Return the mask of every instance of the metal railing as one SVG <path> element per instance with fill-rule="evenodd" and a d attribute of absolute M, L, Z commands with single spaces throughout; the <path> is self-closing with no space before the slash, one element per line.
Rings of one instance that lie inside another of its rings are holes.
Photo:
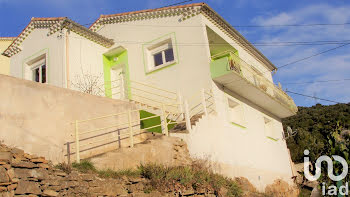
<path fill-rule="evenodd" d="M 292 98 L 279 87 L 269 80 L 260 72 L 255 69 L 254 68 L 243 61 L 241 61 L 240 65 L 242 69 L 242 76 L 244 77 L 251 83 L 257 87 L 262 90 L 267 94 L 280 102 L 288 106 L 292 110 L 297 112 L 297 108 Z"/>
<path fill-rule="evenodd" d="M 123 79 L 121 78 L 110 82 L 111 85 L 106 88 L 106 97 L 114 97 L 118 99 L 124 99 L 128 98 L 130 100 L 146 105 L 157 108 L 159 107 L 159 103 L 163 103 L 166 104 L 166 111 L 175 112 L 180 112 L 181 104 L 182 104 L 180 96 L 177 92 L 164 89 L 145 83 L 138 81 L 130 80 L 128 85 L 125 84 Z"/>
<path fill-rule="evenodd" d="M 192 104 L 188 108 L 189 119 L 188 122 L 188 128 L 192 129 L 192 125 L 191 121 L 195 121 L 199 118 L 205 115 L 211 114 L 215 112 L 215 104 L 214 95 L 211 89 L 209 90 L 202 89 L 200 93 L 201 94 L 194 94 L 190 96 L 188 100 L 185 100 L 185 111 L 186 109 L 186 105 L 188 105 L 188 101 Z"/>
<path fill-rule="evenodd" d="M 169 136 L 168 126 L 187 122 L 183 118 L 177 119 L 173 119 L 170 117 L 184 117 L 189 116 L 181 112 L 172 112 L 166 111 L 166 107 L 173 104 L 162 104 L 158 106 L 161 110 L 161 114 L 158 114 L 143 118 L 139 118 L 139 109 L 135 110 L 129 110 L 124 112 L 102 116 L 83 120 L 77 120 L 73 122 L 75 130 L 74 133 L 75 141 L 67 143 L 67 147 L 73 144 L 76 146 L 67 148 L 68 155 L 76 154 L 76 162 L 80 163 L 80 156 L 81 152 L 85 152 L 91 150 L 96 147 L 97 148 L 117 142 L 120 142 L 121 139 L 129 139 L 129 146 L 134 147 L 134 136 L 144 133 L 146 130 L 154 128 L 161 127 L 163 135 Z M 140 129 L 140 122 L 144 120 L 153 119 L 155 118 L 160 118 L 160 122 L 161 123 Z M 113 135 L 107 136 L 114 133 L 119 132 L 116 140 Z M 75 150 L 74 154 L 70 149 Z M 100 123 L 96 123 L 96 121 L 100 121 Z M 81 148 L 85 148 L 82 151 Z"/>
<path fill-rule="evenodd" d="M 181 112 L 181 100 L 179 95 L 176 91 L 172 91 L 164 89 L 145 83 L 131 80 L 130 83 L 130 87 L 129 89 L 130 93 L 130 97 L 129 99 L 155 108 L 159 107 L 159 103 L 164 103 L 166 108 L 167 113 L 168 112 L 172 112 L 176 113 Z"/>
<path fill-rule="evenodd" d="M 81 153 L 91 151 L 109 145 L 116 149 L 121 147 L 121 140 L 129 139 L 129 146 L 134 147 L 134 137 L 142 134 L 150 129 L 160 127 L 163 134 L 169 136 L 169 131 L 168 126 L 186 123 L 186 129 L 190 132 L 192 128 L 191 123 L 191 118 L 196 115 L 212 113 L 214 110 L 214 97 L 212 91 L 203 90 L 195 94 L 191 102 L 194 106 L 190 108 L 187 100 L 182 100 L 182 96 L 179 93 L 163 89 L 147 84 L 141 82 L 131 81 L 128 91 L 124 91 L 123 83 L 119 81 L 116 86 L 111 86 L 110 91 L 114 88 L 122 90 L 118 92 L 114 91 L 115 94 L 122 92 L 129 94 L 130 100 L 138 102 L 141 104 L 151 106 L 157 110 L 156 114 L 143 118 L 138 117 L 140 109 L 130 110 L 118 113 L 81 120 L 77 120 L 73 122 L 74 126 L 74 141 L 67 143 L 67 155 L 70 161 L 70 155 L 76 155 L 76 162 L 80 163 Z M 161 123 L 141 128 L 141 121 L 152 119 L 159 118 Z M 114 145 L 116 143 L 119 145 Z"/>

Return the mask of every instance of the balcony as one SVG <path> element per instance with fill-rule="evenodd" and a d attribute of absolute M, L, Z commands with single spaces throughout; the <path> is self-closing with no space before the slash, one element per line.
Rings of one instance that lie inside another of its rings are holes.
<path fill-rule="evenodd" d="M 280 118 L 283 118 L 295 115 L 298 109 L 291 97 L 290 97 L 279 87 L 264 77 L 262 72 L 261 73 L 238 57 L 233 51 L 222 52 L 220 56 L 212 57 L 213 60 L 210 65 L 212 78 L 215 82 L 235 93 L 243 97 L 269 112 Z"/>

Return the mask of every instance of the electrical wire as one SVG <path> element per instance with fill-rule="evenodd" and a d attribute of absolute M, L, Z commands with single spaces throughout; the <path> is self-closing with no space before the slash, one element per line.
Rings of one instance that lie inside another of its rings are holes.
<path fill-rule="evenodd" d="M 339 48 L 344 47 L 350 44 L 350 43 L 349 43 L 333 48 L 317 53 L 300 59 L 290 62 L 279 67 L 277 67 L 278 69 L 286 67 L 299 62 L 304 61 L 306 60 L 322 54 L 335 50 Z M 259 75 L 263 75 L 265 73 L 270 72 L 269 69 L 268 71 L 262 72 L 258 74 L 253 74 L 250 76 L 244 77 L 247 79 L 251 79 L 255 76 Z M 225 85 L 242 80 L 244 79 L 242 77 L 241 79 L 235 80 L 233 80 L 224 84 Z M 241 61 L 245 62 L 247 65 L 252 66 L 246 62 L 245 61 L 241 59 Z M 235 55 L 237 54 L 232 54 Z"/>
<path fill-rule="evenodd" d="M 350 43 L 347 43 L 327 50 L 311 55 L 301 59 L 290 62 L 279 67 L 276 67 L 279 69 L 290 65 L 293 64 L 303 61 L 305 61 L 306 60 L 320 55 L 334 50 L 344 47 L 350 44 Z"/>
<path fill-rule="evenodd" d="M 317 45 L 315 46 L 322 45 L 335 45 L 346 44 L 350 44 L 350 40 L 340 40 L 338 41 L 333 40 L 329 41 L 308 41 L 310 42 L 304 41 L 291 41 L 271 42 L 250 42 L 255 46 L 282 46 L 291 46 L 308 45 L 312 45 L 310 46 Z M 177 43 L 177 46 L 206 46 L 210 45 L 215 46 L 220 46 L 230 44 L 237 44 L 233 42 L 231 43 L 215 43 L 211 44 L 205 43 L 197 43 L 193 42 L 191 43 L 187 42 L 189 43 Z M 144 41 L 117 40 L 116 43 L 129 44 L 143 44 L 146 42 Z M 243 43 L 240 45 L 247 46 L 249 45 L 247 44 L 243 44 Z M 74 37 L 78 39 L 84 39 L 79 37 Z"/>
<path fill-rule="evenodd" d="M 306 24 L 284 25 L 229 25 L 235 28 L 242 28 L 246 27 L 249 28 L 260 27 L 258 28 L 267 27 L 304 27 L 323 26 L 341 26 L 350 25 L 350 23 L 344 23 L 340 24 Z M 170 27 L 191 28 L 198 27 L 203 28 L 201 27 L 206 27 L 206 25 L 185 25 L 181 26 L 177 25 L 161 25 L 143 24 L 132 24 L 122 23 L 118 23 L 118 25 L 131 26 L 137 26 L 156 27 Z M 86 24 L 82 24 L 85 25 L 90 25 L 94 23 L 88 23 Z"/>
<path fill-rule="evenodd" d="M 173 6 L 179 5 L 185 3 L 194 1 L 192 0 L 187 0 L 185 1 L 184 1 L 172 4 L 161 7 L 160 8 L 168 7 Z M 157 8 L 156 7 L 156 9 L 157 9 Z"/>
<path fill-rule="evenodd" d="M 287 85 L 300 84 L 307 84 L 320 83 L 324 83 L 335 82 L 350 81 L 350 78 L 346 79 L 342 79 L 326 80 L 317 81 L 301 82 L 283 82 L 283 85 Z"/>
<path fill-rule="evenodd" d="M 304 58 L 294 61 L 291 62 L 277 68 L 282 68 L 288 66 L 292 64 L 306 60 L 319 55 L 332 51 L 350 44 L 350 43 L 349 43 L 333 48 L 329 49 L 325 51 L 320 52 Z M 293 92 L 288 90 L 284 91 L 287 92 L 301 96 L 303 96 L 307 97 L 321 100 L 335 103 L 339 103 L 341 102 L 334 101 L 327 99 L 325 99 L 313 96 L 301 94 L 302 93 Z M 262 72 L 259 74 L 254 74 L 250 76 L 249 77 L 253 77 L 257 75 L 261 75 L 267 72 Z M 342 81 L 340 80 L 327 80 L 328 82 L 333 81 Z M 246 63 L 246 64 L 252 66 L 246 62 L 245 61 L 241 59 L 242 61 Z M 223 85 L 225 85 L 229 84 L 233 82 L 235 82 L 233 81 L 230 82 Z M 350 80 L 350 79 L 342 79 L 343 81 L 348 80 Z M 240 79 L 235 81 L 239 81 L 244 79 L 243 78 Z M 327 82 L 325 81 L 317 81 L 320 82 Z M 81 39 L 83 38 L 75 37 Z M 247 77 L 244 78 L 248 79 L 248 77 Z M 269 70 L 268 72 L 270 72 Z"/>
<path fill-rule="evenodd" d="M 341 102 L 331 100 L 327 99 L 325 99 L 314 96 L 307 95 L 295 92 L 294 92 L 287 90 L 285 91 L 296 95 L 297 95 L 306 97 L 320 100 L 331 102 L 339 104 L 341 104 Z"/>

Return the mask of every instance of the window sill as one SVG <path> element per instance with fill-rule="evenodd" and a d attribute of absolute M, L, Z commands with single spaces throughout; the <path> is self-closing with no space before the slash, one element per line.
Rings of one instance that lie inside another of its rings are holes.
<path fill-rule="evenodd" d="M 272 140 L 276 142 L 279 140 L 271 137 L 266 136 L 266 138 Z"/>
<path fill-rule="evenodd" d="M 177 64 L 177 61 L 171 61 L 173 62 L 168 62 L 162 65 L 156 67 L 147 71 L 146 74 L 146 75 L 151 74 L 155 72 L 159 71 L 163 69 L 174 65 Z"/>
<path fill-rule="evenodd" d="M 234 122 L 230 122 L 231 124 L 241 128 L 244 129 L 246 129 L 246 127 L 240 124 L 238 124 Z"/>

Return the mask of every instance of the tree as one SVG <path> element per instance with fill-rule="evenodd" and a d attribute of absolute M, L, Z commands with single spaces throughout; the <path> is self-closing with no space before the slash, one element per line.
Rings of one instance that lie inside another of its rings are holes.
<path fill-rule="evenodd" d="M 338 125 L 345 129 L 350 129 L 350 103 L 348 104 L 339 104 L 327 106 L 319 104 L 311 107 L 300 107 L 297 115 L 284 119 L 283 120 L 283 125 L 286 131 L 286 127 L 289 126 L 294 130 L 298 130 L 297 135 L 287 140 L 287 145 L 291 152 L 292 160 L 295 162 L 299 163 L 303 162 L 304 152 L 305 148 L 306 149 L 310 150 L 310 159 L 315 160 L 323 153 L 325 148 L 327 148 L 328 142 L 327 138 L 329 135 Z"/>
<path fill-rule="evenodd" d="M 74 76 L 72 81 L 71 82 L 71 86 L 75 89 L 82 92 L 90 94 L 99 96 L 103 96 L 104 90 L 103 78 L 103 74 L 102 73 L 96 74 L 86 73 L 81 67 L 81 74 L 76 75 Z"/>

